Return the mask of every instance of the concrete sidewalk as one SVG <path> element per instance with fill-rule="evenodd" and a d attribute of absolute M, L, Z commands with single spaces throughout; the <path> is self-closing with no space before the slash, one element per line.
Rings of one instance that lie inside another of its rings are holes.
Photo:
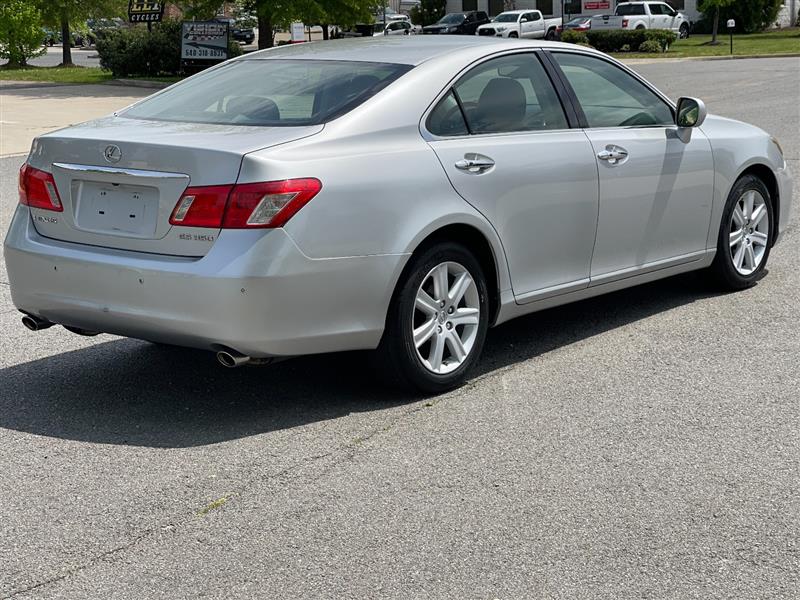
<path fill-rule="evenodd" d="M 22 82 L 1 82 L 0 87 L 0 156 L 28 153 L 33 137 L 49 131 L 102 116 L 124 107 L 141 98 L 154 93 L 153 89 L 115 85 L 56 85 L 31 82 L 27 86 Z"/>

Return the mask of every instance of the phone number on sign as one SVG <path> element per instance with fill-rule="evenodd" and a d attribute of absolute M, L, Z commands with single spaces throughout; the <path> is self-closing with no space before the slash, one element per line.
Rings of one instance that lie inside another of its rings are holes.
<path fill-rule="evenodd" d="M 225 50 L 205 49 L 198 49 L 188 48 L 183 51 L 186 58 L 225 58 L 226 54 Z"/>

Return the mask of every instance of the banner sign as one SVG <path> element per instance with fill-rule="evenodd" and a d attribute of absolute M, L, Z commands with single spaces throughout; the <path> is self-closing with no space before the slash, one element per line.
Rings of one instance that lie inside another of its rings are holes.
<path fill-rule="evenodd" d="M 151 22 L 158 22 L 162 21 L 165 7 L 165 3 L 161 2 L 146 0 L 129 0 L 128 10 L 129 21 L 132 23 Z"/>
<path fill-rule="evenodd" d="M 608 10 L 611 8 L 611 4 L 610 0 L 603 0 L 599 1 L 583 1 L 583 10 Z"/>
<path fill-rule="evenodd" d="M 228 23 L 216 21 L 191 21 L 182 23 L 181 60 L 225 60 L 228 56 L 228 47 L 229 27 Z"/>
<path fill-rule="evenodd" d="M 304 42 L 305 40 L 305 28 L 304 23 L 300 22 L 293 22 L 291 25 L 291 40 L 293 43 Z"/>

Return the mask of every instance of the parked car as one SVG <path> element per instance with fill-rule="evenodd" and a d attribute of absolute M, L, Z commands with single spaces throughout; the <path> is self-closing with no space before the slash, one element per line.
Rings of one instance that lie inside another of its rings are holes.
<path fill-rule="evenodd" d="M 374 31 L 373 36 L 392 35 L 408 35 L 413 33 L 413 27 L 409 20 L 398 19 L 384 23 L 382 22 L 374 24 Z"/>
<path fill-rule="evenodd" d="M 688 38 L 690 33 L 690 22 L 684 15 L 663 2 L 627 2 L 618 4 L 614 16 L 605 15 L 592 17 L 592 29 L 668 29 L 677 33 L 681 39 Z"/>
<path fill-rule="evenodd" d="M 755 126 L 709 115 L 700 99 L 682 98 L 676 104 L 625 65 L 592 49 L 554 43 L 461 36 L 412 36 L 401 45 L 384 38 L 291 45 L 239 57 L 176 84 L 110 116 L 37 136 L 19 175 L 20 198 L 3 247 L 11 296 L 29 330 L 42 330 L 57 323 L 82 336 L 102 332 L 213 351 L 226 367 L 268 361 L 275 357 L 348 350 L 376 350 L 374 364 L 392 380 L 431 394 L 461 384 L 478 361 L 488 328 L 524 314 L 692 270 L 704 269 L 726 289 L 744 289 L 765 277 L 770 251 L 789 224 L 794 190 L 779 142 Z M 747 296 L 740 302 L 764 303 L 763 297 Z"/>
<path fill-rule="evenodd" d="M 466 11 L 468 12 L 451 13 L 447 14 L 443 17 L 435 24 L 423 27 L 423 34 L 454 34 L 473 35 L 479 26 L 484 24 L 489 23 L 489 16 L 483 11 Z"/>
<path fill-rule="evenodd" d="M 216 21 L 228 24 L 230 39 L 246 45 L 254 43 L 255 37 L 255 32 L 253 27 L 248 25 L 244 22 L 240 22 L 233 18 L 217 17 Z"/>
<path fill-rule="evenodd" d="M 556 39 L 557 29 L 561 23 L 561 18 L 545 19 L 539 10 L 514 10 L 501 13 L 492 19 L 490 23 L 479 26 L 476 31 L 476 35 L 515 38 L 526 38 L 537 39 L 545 38 L 549 40 Z"/>
<path fill-rule="evenodd" d="M 557 33 L 560 34 L 565 30 L 569 30 L 581 32 L 587 31 L 591 29 L 592 17 L 590 16 L 581 16 L 573 18 L 564 25 L 557 28 Z"/>

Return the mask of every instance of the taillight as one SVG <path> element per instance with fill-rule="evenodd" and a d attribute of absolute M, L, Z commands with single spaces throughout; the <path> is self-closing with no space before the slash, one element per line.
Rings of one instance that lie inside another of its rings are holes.
<path fill-rule="evenodd" d="M 52 174 L 36 169 L 25 163 L 19 170 L 19 200 L 20 204 L 40 209 L 62 212 L 63 208 Z"/>
<path fill-rule="evenodd" d="M 320 191 L 322 185 L 319 180 L 312 178 L 304 178 L 269 182 L 242 184 L 231 186 L 189 187 L 185 191 L 175 207 L 170 218 L 170 223 L 174 225 L 194 227 L 227 228 L 274 228 L 282 226 Z"/>
<path fill-rule="evenodd" d="M 229 185 L 222 186 L 188 187 L 176 205 L 169 220 L 172 225 L 199 227 L 220 228 L 222 224 L 222 220 L 230 192 L 233 186 Z"/>
<path fill-rule="evenodd" d="M 629 24 L 629 20 L 627 19 L 623 19 L 622 23 L 622 27 L 625 28 L 627 28 Z"/>

